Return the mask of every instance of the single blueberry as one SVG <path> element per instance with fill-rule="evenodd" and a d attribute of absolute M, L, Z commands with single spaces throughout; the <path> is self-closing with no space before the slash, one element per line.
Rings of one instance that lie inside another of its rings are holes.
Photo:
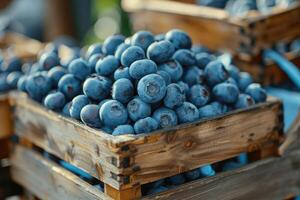
<path fill-rule="evenodd" d="M 6 79 L 7 79 L 7 77 L 8 73 L 0 73 L 0 93 L 2 92 L 6 92 L 10 89 Z"/>
<path fill-rule="evenodd" d="M 185 177 L 181 174 L 180 174 L 170 177 L 167 179 L 170 184 L 175 185 L 180 185 L 184 184 L 186 180 L 185 181 Z"/>
<path fill-rule="evenodd" d="M 216 100 L 217 100 L 220 102 L 230 104 L 234 103 L 237 101 L 239 94 L 239 89 L 235 85 L 228 83 L 219 83 L 221 84 L 217 84 L 213 89 L 213 94 Z"/>
<path fill-rule="evenodd" d="M 200 108 L 199 109 L 199 117 L 200 119 L 205 118 L 217 116 L 219 114 L 220 114 L 217 109 L 217 108 L 210 104 L 204 106 Z"/>
<path fill-rule="evenodd" d="M 97 74 L 103 76 L 107 76 L 113 74 L 115 70 L 119 67 L 119 63 L 118 59 L 111 55 L 108 56 L 104 58 L 99 60 L 96 64 L 95 71 L 96 69 Z"/>
<path fill-rule="evenodd" d="M 68 102 L 67 105 L 66 103 L 62 110 L 62 114 L 67 117 L 70 117 L 70 109 L 72 105 L 72 102 Z"/>
<path fill-rule="evenodd" d="M 130 134 L 134 134 L 134 130 L 132 126 L 127 124 L 128 125 L 120 125 L 115 128 L 112 134 L 112 135 L 116 136 L 119 135 Z"/>
<path fill-rule="evenodd" d="M 202 52 L 204 53 L 197 53 L 195 56 L 196 61 L 196 65 L 201 69 L 205 69 L 208 64 L 216 59 L 215 56 L 212 55 L 208 53 Z"/>
<path fill-rule="evenodd" d="M 65 103 L 65 97 L 63 93 L 59 92 L 53 92 L 55 93 L 51 93 L 46 96 L 44 100 L 44 104 L 46 108 L 51 109 L 49 110 L 59 111 L 64 107 Z"/>
<path fill-rule="evenodd" d="M 79 58 L 74 60 L 69 64 L 68 69 L 69 73 L 72 74 L 78 79 L 82 81 L 86 79 L 90 74 L 91 73 L 90 68 L 87 62 L 82 59 L 83 58 Z"/>
<path fill-rule="evenodd" d="M 148 117 L 151 115 L 151 106 L 147 103 L 143 102 L 139 97 L 136 97 L 130 101 L 127 105 L 127 108 L 130 119 L 134 121 Z"/>
<path fill-rule="evenodd" d="M 237 109 L 246 108 L 251 106 L 255 104 L 255 101 L 254 100 L 250 95 L 246 94 L 240 94 L 237 101 L 236 100 L 235 107 Z"/>
<path fill-rule="evenodd" d="M 167 72 L 170 75 L 171 79 L 172 82 L 176 82 L 180 80 L 183 74 L 183 69 L 181 65 L 176 61 L 175 60 L 171 60 L 169 61 L 164 63 L 158 66 L 158 68 L 159 70 Z"/>
<path fill-rule="evenodd" d="M 158 70 L 157 73 L 158 75 L 162 76 L 165 81 L 166 85 L 172 84 L 171 83 L 171 77 L 167 72 L 160 70 Z"/>
<path fill-rule="evenodd" d="M 22 72 L 17 71 L 9 73 L 6 79 L 7 83 L 8 84 L 10 89 L 17 89 L 18 80 L 22 77 L 23 73 L 22 75 Z"/>
<path fill-rule="evenodd" d="M 121 64 L 126 67 L 130 67 L 130 65 L 134 62 L 138 60 L 144 59 L 145 57 L 145 53 L 143 49 L 137 46 L 132 46 L 128 48 L 123 52 L 123 53 L 121 57 Z"/>
<path fill-rule="evenodd" d="M 47 71 L 56 66 L 60 65 L 60 60 L 57 54 L 53 53 L 45 53 L 40 57 L 39 61 L 39 65 L 42 70 L 46 70 Z"/>
<path fill-rule="evenodd" d="M 48 71 L 48 75 L 52 82 L 54 87 L 57 87 L 59 81 L 66 73 L 67 75 L 67 70 L 64 68 L 60 66 L 55 66 L 57 67 L 54 67 Z"/>
<path fill-rule="evenodd" d="M 139 60 L 134 62 L 130 65 L 129 72 L 130 76 L 135 79 L 140 79 L 145 76 L 149 74 L 152 74 L 157 72 L 157 66 L 153 61 L 146 59 L 142 59 L 144 60 Z"/>
<path fill-rule="evenodd" d="M 91 73 L 95 73 L 96 71 L 96 65 L 99 60 L 104 58 L 105 56 L 102 54 L 95 54 L 91 56 L 88 60 L 88 66 L 90 67 L 90 71 Z"/>
<path fill-rule="evenodd" d="M 20 91 L 26 92 L 26 83 L 28 76 L 26 75 L 24 75 L 20 77 L 17 84 L 17 89 Z"/>
<path fill-rule="evenodd" d="M 0 66 L 1 66 L 1 70 L 2 72 L 6 72 L 21 71 L 22 63 L 21 59 L 17 57 L 10 57 L 12 58 L 5 59 Z"/>
<path fill-rule="evenodd" d="M 248 86 L 252 83 L 253 83 L 253 80 L 250 74 L 246 72 L 241 72 L 239 78 L 238 82 L 239 88 L 241 91 L 245 91 Z"/>
<path fill-rule="evenodd" d="M 229 65 L 225 67 L 229 74 L 231 78 L 232 78 L 237 82 L 239 81 L 240 75 L 240 71 L 236 66 L 232 65 Z"/>
<path fill-rule="evenodd" d="M 82 108 L 90 103 L 89 98 L 87 96 L 83 95 L 79 95 L 77 96 L 72 100 L 72 104 L 70 108 L 70 116 L 75 119 L 80 120 L 80 115 Z"/>
<path fill-rule="evenodd" d="M 176 113 L 172 110 L 168 108 L 162 107 L 156 110 L 155 110 L 152 116 L 158 123 L 159 124 L 159 128 L 167 128 L 175 126 L 178 124 L 178 121 Z"/>
<path fill-rule="evenodd" d="M 154 119 L 151 117 L 147 117 L 142 119 L 141 119 L 135 122 L 134 127 L 135 133 L 138 134 L 149 133 L 158 129 L 158 122 Z"/>
<path fill-rule="evenodd" d="M 132 36 L 131 40 L 131 44 L 137 46 L 141 47 L 145 52 L 149 46 L 154 42 L 154 38 L 153 34 L 148 31 L 139 31 L 137 32 Z"/>
<path fill-rule="evenodd" d="M 207 81 L 210 86 L 215 86 L 215 85 L 220 83 L 223 82 L 228 79 L 229 75 L 224 66 L 221 62 L 217 61 L 211 61 L 206 67 L 204 71 L 205 77 Z"/>
<path fill-rule="evenodd" d="M 264 102 L 266 101 L 267 97 L 266 91 L 262 88 L 260 84 L 254 83 L 253 83 L 249 85 L 246 90 L 245 93 L 249 95 L 254 99 L 255 103 L 259 103 Z"/>
<path fill-rule="evenodd" d="M 180 106 L 185 102 L 186 98 L 185 92 L 183 87 L 178 84 L 174 83 L 171 84 L 167 86 L 166 94 L 164 98 L 164 105 L 169 108 L 173 109 L 179 106 Z"/>
<path fill-rule="evenodd" d="M 199 119 L 199 112 L 196 106 L 189 102 L 184 102 L 183 105 L 182 105 L 176 109 L 177 117 L 178 115 L 178 120 L 180 123 L 184 123 L 191 122 L 195 121 Z"/>
<path fill-rule="evenodd" d="M 201 173 L 201 174 L 203 177 L 214 176 L 216 174 L 214 170 L 211 165 L 207 165 L 205 166 L 199 168 L 199 169 Z"/>
<path fill-rule="evenodd" d="M 113 128 L 119 126 L 117 125 L 122 125 L 127 123 L 128 117 L 128 113 L 126 109 L 123 104 L 116 100 L 109 100 L 102 105 L 100 109 L 100 118 L 106 127 L 107 126 Z"/>
<path fill-rule="evenodd" d="M 164 80 L 160 75 L 156 74 L 150 74 L 145 76 L 138 82 L 137 91 L 139 96 L 144 102 L 149 103 L 154 103 L 158 102 L 164 98 L 166 91 L 166 84 Z"/>
<path fill-rule="evenodd" d="M 117 69 L 114 73 L 114 79 L 115 81 L 119 79 L 124 78 L 131 80 L 132 78 L 129 73 L 129 68 L 127 67 L 121 67 Z"/>
<path fill-rule="evenodd" d="M 124 51 L 130 47 L 132 45 L 129 44 L 123 43 L 119 45 L 115 53 L 115 57 L 120 61 L 121 61 L 121 57 Z"/>
<path fill-rule="evenodd" d="M 112 98 L 119 101 L 120 102 L 125 104 L 125 103 L 129 102 L 132 98 L 134 94 L 134 87 L 130 80 L 125 78 L 123 78 L 114 82 L 113 86 L 112 87 Z"/>
<path fill-rule="evenodd" d="M 194 169 L 194 170 L 186 172 L 184 175 L 185 177 L 188 181 L 192 181 L 197 179 L 200 178 L 201 174 L 199 169 Z"/>
<path fill-rule="evenodd" d="M 26 85 L 25 87 L 27 92 L 31 98 L 37 101 L 42 101 L 43 98 L 48 94 L 51 89 L 51 85 L 52 85 L 51 81 L 48 76 L 42 73 L 37 73 L 32 75 L 31 75 L 27 78 Z"/>
<path fill-rule="evenodd" d="M 101 122 L 99 114 L 100 107 L 97 105 L 91 104 L 87 104 L 89 105 L 86 105 L 81 109 L 80 116 L 81 121 L 86 125 L 91 127 L 94 128 L 100 128 L 101 126 Z"/>
<path fill-rule="evenodd" d="M 60 91 L 64 94 L 66 98 L 70 100 L 76 96 L 77 95 L 81 93 L 81 84 L 80 80 L 76 79 L 74 75 L 70 74 L 66 74 L 60 79 L 58 83 L 58 87 L 59 91 Z"/>
<path fill-rule="evenodd" d="M 88 59 L 92 57 L 93 55 L 98 54 L 103 54 L 102 49 L 102 44 L 97 43 L 95 44 L 94 44 L 90 46 L 89 47 L 86 53 L 86 56 L 84 56 Z"/>
<path fill-rule="evenodd" d="M 87 78 L 83 85 L 83 93 L 90 98 L 95 101 L 100 101 L 104 99 L 109 95 L 111 88 L 111 82 L 108 78 L 101 76 L 94 76 L 94 77 Z"/>
<path fill-rule="evenodd" d="M 147 58 L 152 60 L 157 63 L 162 63 L 166 62 L 171 59 L 171 58 L 175 51 L 175 49 L 174 45 L 170 42 L 166 40 L 162 40 L 164 41 L 156 42 L 152 43 L 148 48 L 147 53 Z"/>
<path fill-rule="evenodd" d="M 190 49 L 192 46 L 192 41 L 189 35 L 185 32 L 181 30 L 177 29 L 173 29 L 166 33 L 166 40 L 168 40 L 173 43 L 176 49 Z"/>
<path fill-rule="evenodd" d="M 188 67 L 185 71 L 182 78 L 184 82 L 188 84 L 190 86 L 197 84 L 201 84 L 203 83 L 205 78 L 204 71 L 195 66 L 191 66 L 193 67 Z"/>
<path fill-rule="evenodd" d="M 198 85 L 194 85 L 190 88 L 189 97 L 189 101 L 195 105 L 195 106 L 200 107 L 205 105 L 206 104 L 207 104 L 210 99 L 210 94 L 209 90 L 205 87 L 201 85 L 197 84 Z"/>
<path fill-rule="evenodd" d="M 191 66 L 196 64 L 196 61 L 195 56 L 190 50 L 184 49 L 181 49 L 177 50 L 174 54 L 172 58 L 177 61 L 183 66 Z"/>
<path fill-rule="evenodd" d="M 103 53 L 107 55 L 114 55 L 116 50 L 118 46 L 124 42 L 125 38 L 124 36 L 120 35 L 114 35 L 112 36 L 111 36 L 107 38 L 106 39 L 103 44 L 102 49 Z"/>

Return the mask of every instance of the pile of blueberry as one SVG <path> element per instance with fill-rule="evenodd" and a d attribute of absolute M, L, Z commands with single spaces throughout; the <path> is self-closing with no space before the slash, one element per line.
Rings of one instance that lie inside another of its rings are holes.
<path fill-rule="evenodd" d="M 24 72 L 18 72 L 19 76 L 15 76 L 12 87 L 25 92 L 33 99 L 44 104 L 49 109 L 78 120 L 91 127 L 102 130 L 112 135 L 149 133 L 156 130 L 175 126 L 179 124 L 193 122 L 197 120 L 222 114 L 235 109 L 245 108 L 251 105 L 266 101 L 266 94 L 259 84 L 255 84 L 248 73 L 240 72 L 234 65 L 224 66 L 217 57 L 201 46 L 192 46 L 192 41 L 188 34 L 181 30 L 174 29 L 165 34 L 155 35 L 147 31 L 139 31 L 129 38 L 119 35 L 114 35 L 106 39 L 103 44 L 95 44 L 89 47 L 86 53 L 80 56 L 79 52 L 74 50 L 74 56 L 67 62 L 62 62 L 57 52 L 57 48 L 50 48 L 41 55 L 37 63 L 29 64 Z M 1 65 L 3 69 L 8 65 Z M 11 72 L 7 78 L 11 76 Z"/>

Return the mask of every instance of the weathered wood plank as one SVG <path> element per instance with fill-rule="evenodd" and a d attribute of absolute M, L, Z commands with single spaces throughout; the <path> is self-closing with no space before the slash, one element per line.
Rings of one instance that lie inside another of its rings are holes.
<path fill-rule="evenodd" d="M 152 199 L 161 200 L 195 200 L 193 199 L 210 200 L 212 199 L 217 200 L 263 200 L 281 200 L 287 197 L 295 196 L 300 194 L 300 187 L 299 183 L 300 175 L 300 150 L 289 154 L 283 157 L 274 158 L 258 161 L 245 167 L 235 170 L 229 172 L 221 173 L 213 177 L 203 179 L 186 184 L 159 194 L 146 197 L 142 200 L 154 200 Z"/>
<path fill-rule="evenodd" d="M 189 125 L 185 128 L 182 125 L 181 128 L 176 130 L 172 129 L 163 133 L 153 134 L 138 138 L 134 141 L 131 141 L 130 147 L 133 152 L 131 169 L 133 173 L 130 177 L 132 185 L 138 183 L 143 184 L 190 170 L 209 163 L 213 163 L 236 156 L 242 152 L 249 152 L 261 149 L 268 146 L 273 143 L 279 145 L 278 142 L 282 133 L 282 108 L 280 102 L 271 100 L 269 103 L 258 105 L 257 109 L 253 108 L 245 112 L 241 112 L 237 111 L 237 113 L 223 116 L 201 123 Z"/>
<path fill-rule="evenodd" d="M 44 158 L 37 153 L 34 152 L 19 145 L 17 145 L 14 150 L 11 160 L 12 164 L 12 175 L 14 180 L 30 191 L 36 196 L 42 199 L 60 200 L 65 199 L 70 199 L 74 200 L 77 199 L 92 200 L 96 199 L 109 200 L 110 198 L 108 197 L 98 189 L 85 182 L 81 179 L 75 175 L 59 166 L 55 163 Z"/>
<path fill-rule="evenodd" d="M 11 113 L 8 96 L 9 95 L 3 94 L 1 95 L 0 96 L 0 139 L 3 139 L 8 137 L 12 134 L 13 130 L 12 120 L 11 115 Z"/>
<path fill-rule="evenodd" d="M 141 191 L 141 187 L 140 185 L 134 186 L 134 187 L 123 190 L 117 190 L 114 188 L 106 184 L 105 185 L 105 193 L 109 196 L 115 200 L 135 200 L 140 199 L 142 195 Z"/>

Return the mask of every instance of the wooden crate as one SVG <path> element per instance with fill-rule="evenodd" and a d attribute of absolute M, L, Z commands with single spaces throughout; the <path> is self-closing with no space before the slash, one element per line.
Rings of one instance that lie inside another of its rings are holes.
<path fill-rule="evenodd" d="M 126 135 L 116 137 L 88 127 L 74 120 L 66 118 L 46 109 L 42 106 L 28 98 L 25 93 L 11 93 L 11 102 L 14 107 L 15 131 L 20 138 L 80 168 L 104 182 L 106 194 L 117 199 L 134 199 L 141 195 L 141 185 L 197 168 L 201 166 L 234 157 L 244 152 L 258 152 L 259 157 L 277 154 L 277 148 L 282 135 L 282 106 L 279 101 L 271 98 L 266 103 L 258 104 L 248 109 L 238 110 L 221 116 L 192 123 L 153 133 L 132 136 Z"/>
<path fill-rule="evenodd" d="M 164 0 L 123 0 L 122 5 L 125 10 L 131 13 L 134 30 L 147 29 L 157 33 L 162 33 L 174 28 L 179 28 L 185 30 L 191 35 L 193 42 L 202 44 L 214 50 L 226 49 L 236 55 L 258 56 L 262 50 L 271 47 L 275 43 L 279 41 L 290 41 L 295 38 L 300 36 L 300 29 L 298 28 L 300 24 L 300 3 L 287 9 L 282 8 L 275 10 L 269 14 L 263 14 L 256 13 L 244 18 L 232 17 L 224 10 L 196 5 L 195 4 Z"/>
<path fill-rule="evenodd" d="M 8 94 L 0 94 L 0 123 L 1 121 L 0 130 L 0 140 L 3 139 L 10 137 L 13 131 L 13 127 L 11 115 L 11 108 L 9 104 L 9 99 Z M 1 144 L 0 148 L 2 146 Z"/>

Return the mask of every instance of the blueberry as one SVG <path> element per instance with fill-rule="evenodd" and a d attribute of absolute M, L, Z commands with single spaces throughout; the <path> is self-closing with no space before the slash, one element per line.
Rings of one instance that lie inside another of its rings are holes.
<path fill-rule="evenodd" d="M 65 68 L 58 66 L 56 66 L 49 70 L 48 75 L 52 82 L 55 87 L 57 87 L 59 81 L 66 73 L 67 75 L 67 70 Z"/>
<path fill-rule="evenodd" d="M 230 77 L 224 82 L 229 83 L 235 85 L 238 87 L 238 83 L 234 80 L 236 79 L 234 79 L 231 77 Z"/>
<path fill-rule="evenodd" d="M 0 92 L 5 92 L 9 90 L 10 89 L 8 84 L 6 80 L 7 79 L 7 75 L 9 74 L 6 73 L 0 73 Z"/>
<path fill-rule="evenodd" d="M 89 67 L 88 63 L 81 58 L 79 58 L 74 60 L 69 64 L 68 69 L 69 73 L 72 74 L 78 79 L 82 81 L 84 80 L 90 75 L 91 71 L 90 67 Z"/>
<path fill-rule="evenodd" d="M 101 101 L 100 101 L 99 105 L 98 103 L 100 110 L 102 106 L 102 105 L 107 102 L 113 99 L 105 99 Z"/>
<path fill-rule="evenodd" d="M 17 84 L 17 89 L 21 91 L 26 92 L 26 84 L 28 76 L 24 75 L 20 77 Z"/>
<path fill-rule="evenodd" d="M 141 47 L 145 52 L 149 46 L 154 42 L 154 38 L 153 34 L 148 31 L 139 31 L 137 32 L 132 36 L 131 40 L 131 44 L 137 46 Z"/>
<path fill-rule="evenodd" d="M 81 120 L 84 124 L 93 128 L 100 128 L 101 126 L 101 122 L 99 114 L 100 107 L 98 105 L 90 104 L 89 105 L 85 105 L 81 110 L 80 114 L 80 118 Z"/>
<path fill-rule="evenodd" d="M 227 112 L 229 111 L 229 107 L 225 104 L 223 104 L 217 101 L 213 101 L 215 102 L 211 102 L 210 105 L 212 105 L 216 110 L 218 114 L 222 114 Z"/>
<path fill-rule="evenodd" d="M 121 64 L 126 67 L 130 67 L 130 65 L 134 62 L 138 60 L 144 59 L 145 57 L 145 53 L 143 49 L 139 47 L 135 46 L 130 46 L 132 47 L 127 48 L 123 53 L 121 57 Z"/>
<path fill-rule="evenodd" d="M 184 73 L 182 78 L 184 82 L 188 84 L 190 86 L 197 84 L 202 84 L 204 82 L 205 76 L 203 70 L 202 70 L 195 66 L 194 66 L 187 68 Z"/>
<path fill-rule="evenodd" d="M 156 74 L 150 74 L 145 76 L 138 82 L 137 91 L 139 96 L 144 102 L 149 103 L 154 103 L 158 102 L 164 98 L 166 91 L 166 84 L 164 80 L 160 75 Z"/>
<path fill-rule="evenodd" d="M 300 38 L 299 38 L 295 40 L 291 43 L 290 48 L 290 49 L 292 52 L 296 52 L 296 53 L 300 52 Z"/>
<path fill-rule="evenodd" d="M 112 134 L 113 130 L 109 127 L 105 126 L 101 128 L 101 130 L 109 134 Z"/>
<path fill-rule="evenodd" d="M 210 99 L 210 93 L 208 89 L 207 91 L 207 88 L 201 85 L 197 84 L 198 85 L 193 85 L 190 90 L 189 94 L 189 98 L 190 102 L 194 104 L 195 106 L 199 107 L 203 106 L 208 103 L 208 102 Z"/>
<path fill-rule="evenodd" d="M 100 118 L 106 127 L 107 126 L 113 128 L 119 126 L 117 125 L 122 125 L 127 123 L 128 118 L 128 114 L 126 108 L 121 103 L 116 100 L 110 100 L 105 103 L 104 103 L 100 109 Z"/>
<path fill-rule="evenodd" d="M 114 73 L 114 79 L 115 81 L 119 79 L 124 78 L 131 80 L 132 78 L 129 73 L 129 68 L 127 67 L 121 67 L 117 69 Z"/>
<path fill-rule="evenodd" d="M 60 63 L 59 56 L 58 58 L 57 54 L 53 53 L 45 53 L 40 57 L 39 61 L 39 65 L 42 70 L 46 70 L 47 71 L 54 67 L 59 65 Z"/>
<path fill-rule="evenodd" d="M 194 52 L 195 54 L 206 53 L 210 53 L 210 51 L 207 47 L 197 44 L 198 45 L 193 45 L 191 49 L 193 53 Z"/>
<path fill-rule="evenodd" d="M 108 37 L 104 42 L 102 48 L 103 53 L 107 55 L 114 55 L 116 50 L 118 46 L 124 42 L 125 38 L 124 36 L 120 35 L 115 35 Z"/>
<path fill-rule="evenodd" d="M 168 41 L 164 40 L 163 41 L 157 42 L 152 43 L 148 48 L 147 53 L 147 57 L 157 63 L 162 63 L 167 62 L 171 58 L 175 51 L 175 48 L 173 44 Z"/>
<path fill-rule="evenodd" d="M 249 95 L 245 94 L 240 94 L 237 101 L 236 100 L 235 107 L 237 109 L 246 108 L 250 106 L 255 104 L 255 102 L 253 98 Z"/>
<path fill-rule="evenodd" d="M 33 74 L 37 72 L 43 71 L 40 66 L 39 63 L 34 63 L 31 68 L 29 74 Z"/>
<path fill-rule="evenodd" d="M 59 111 L 64 107 L 65 103 L 65 97 L 63 93 L 59 92 L 53 92 L 55 93 L 51 93 L 46 96 L 44 100 L 44 104 L 46 108 L 51 109 L 49 110 Z"/>
<path fill-rule="evenodd" d="M 72 102 L 67 102 L 69 103 L 65 104 L 64 108 L 63 106 L 62 114 L 65 116 L 70 117 L 70 109 L 72 105 Z"/>
<path fill-rule="evenodd" d="M 164 105 L 169 108 L 173 109 L 177 107 L 182 105 L 186 99 L 184 88 L 178 84 L 174 83 L 173 83 L 169 85 L 168 84 L 166 94 L 164 98 Z"/>
<path fill-rule="evenodd" d="M 176 126 L 178 123 L 177 117 L 176 113 L 172 110 L 167 108 L 162 107 L 156 110 L 155 110 L 152 116 L 158 123 L 159 124 L 159 128 L 166 128 Z"/>
<path fill-rule="evenodd" d="M 181 174 L 180 174 L 170 177 L 167 179 L 170 184 L 175 185 L 180 185 L 184 184 L 186 180 L 185 181 L 185 177 Z"/>
<path fill-rule="evenodd" d="M 120 61 L 121 59 L 121 55 L 122 57 L 123 52 L 131 46 L 130 44 L 123 43 L 119 45 L 115 53 L 115 57 Z"/>
<path fill-rule="evenodd" d="M 37 101 L 41 101 L 49 92 L 51 90 L 51 86 L 52 84 L 50 79 L 45 75 L 41 73 L 35 73 L 37 74 L 30 75 L 27 79 L 25 88 L 31 98 Z"/>
<path fill-rule="evenodd" d="M 228 73 L 225 68 L 223 64 L 221 62 L 217 61 L 211 61 L 206 67 L 204 71 L 205 76 L 207 81 L 210 86 L 213 86 L 219 83 L 223 82 L 228 79 Z"/>
<path fill-rule="evenodd" d="M 208 53 L 202 52 L 204 53 L 197 53 L 195 56 L 196 61 L 196 65 L 201 69 L 205 69 L 207 65 L 211 62 L 215 60 L 215 56 L 212 55 Z"/>
<path fill-rule="evenodd" d="M 31 70 L 33 63 L 24 63 L 21 68 L 22 68 L 21 71 L 25 74 L 29 74 Z M 1 67 L 0 68 L 1 71 Z M 1 66 L 1 63 L 0 65 Z"/>
<path fill-rule="evenodd" d="M 189 85 L 186 83 L 182 81 L 180 81 L 176 84 L 178 84 L 183 88 L 186 95 L 189 93 Z"/>
<path fill-rule="evenodd" d="M 134 62 L 130 65 L 129 72 L 130 76 L 135 79 L 140 79 L 145 76 L 149 74 L 156 73 L 157 71 L 157 66 L 153 61 L 146 59 L 142 59 L 144 60 L 139 60 Z"/>
<path fill-rule="evenodd" d="M 236 66 L 232 65 L 229 65 L 225 67 L 229 74 L 231 78 L 232 78 L 236 81 L 238 82 L 239 80 L 240 74 L 239 76 L 240 72 L 240 71 Z"/>
<path fill-rule="evenodd" d="M 115 70 L 119 67 L 119 63 L 118 59 L 111 55 L 108 56 L 104 58 L 99 60 L 96 64 L 95 71 L 96 69 L 97 74 L 101 75 L 102 76 L 107 76 L 113 74 Z"/>
<path fill-rule="evenodd" d="M 171 77 L 167 72 L 160 70 L 158 70 L 157 73 L 158 75 L 162 76 L 162 77 L 165 81 L 166 85 L 172 84 L 171 83 Z"/>
<path fill-rule="evenodd" d="M 150 117 L 146 117 L 146 118 L 141 119 L 136 122 L 135 121 L 134 128 L 136 134 L 149 133 L 158 129 L 158 122 L 154 119 Z"/>
<path fill-rule="evenodd" d="M 183 66 L 189 66 L 194 65 L 196 64 L 196 60 L 194 55 L 190 50 L 184 49 L 180 49 L 178 50 L 177 50 L 174 54 L 172 58 L 177 61 Z"/>
<path fill-rule="evenodd" d="M 90 102 L 87 96 L 83 95 L 79 95 L 77 96 L 72 100 L 72 104 L 70 108 L 70 115 L 71 117 L 79 120 L 80 119 L 80 115 L 82 108 L 90 103 Z"/>
<path fill-rule="evenodd" d="M 100 101 L 104 99 L 109 95 L 111 87 L 111 82 L 108 78 L 101 76 L 97 76 L 86 79 L 86 80 L 83 85 L 83 90 L 84 94 L 90 98 L 95 101 Z"/>
<path fill-rule="evenodd" d="M 105 56 L 102 54 L 95 54 L 91 56 L 88 60 L 88 65 L 90 69 L 91 74 L 92 73 L 95 73 L 96 71 L 96 65 L 99 60 L 104 58 Z"/>
<path fill-rule="evenodd" d="M 92 57 L 93 55 L 98 54 L 103 54 L 102 48 L 102 44 L 97 43 L 95 44 L 94 44 L 90 46 L 89 47 L 86 53 L 86 56 L 84 56 L 88 59 Z"/>
<path fill-rule="evenodd" d="M 261 84 L 253 83 L 249 85 L 246 90 L 245 93 L 249 95 L 254 99 L 255 103 L 259 103 L 264 102 L 266 101 L 267 97 L 266 91 L 259 85 Z"/>
<path fill-rule="evenodd" d="M 119 135 L 130 134 L 134 134 L 134 130 L 132 126 L 127 124 L 128 125 L 120 125 L 115 128 L 112 134 L 112 135 L 116 135 L 114 136 Z"/>
<path fill-rule="evenodd" d="M 178 118 L 179 122 L 182 123 L 192 122 L 198 120 L 199 118 L 199 112 L 196 106 L 189 102 L 184 102 L 183 105 L 182 105 L 176 109 L 176 111 Z"/>
<path fill-rule="evenodd" d="M 200 119 L 204 118 L 213 117 L 219 114 L 220 114 L 217 109 L 217 108 L 213 106 L 210 104 L 204 106 L 200 108 L 199 109 L 199 117 Z"/>
<path fill-rule="evenodd" d="M 239 94 L 239 90 L 238 89 L 235 85 L 228 83 L 221 83 L 217 85 L 213 88 L 213 94 L 216 99 L 217 100 L 223 103 L 231 104 L 236 102 L 238 98 Z"/>
<path fill-rule="evenodd" d="M 134 121 L 148 117 L 151 115 L 151 106 L 147 103 L 143 102 L 139 97 L 136 97 L 127 104 L 127 108 L 130 119 Z"/>
<path fill-rule="evenodd" d="M 194 169 L 194 170 L 186 172 L 184 175 L 185 177 L 188 181 L 192 181 L 197 179 L 201 177 L 200 176 L 201 174 L 199 169 Z"/>
<path fill-rule="evenodd" d="M 164 63 L 158 66 L 158 69 L 166 72 L 170 75 L 171 79 L 172 82 L 176 82 L 180 80 L 183 74 L 183 70 L 181 65 L 176 61 L 175 60 L 171 60 L 169 61 Z"/>
<path fill-rule="evenodd" d="M 201 173 L 202 176 L 206 177 L 210 176 L 214 176 L 216 174 L 214 170 L 211 165 L 207 165 L 205 166 L 199 168 L 199 169 Z"/>
<path fill-rule="evenodd" d="M 23 74 L 21 73 L 23 72 L 16 71 L 14 72 L 9 73 L 6 79 L 8 86 L 9 84 L 10 89 L 17 89 L 17 85 L 18 81 Z"/>
<path fill-rule="evenodd" d="M 157 42 L 164 40 L 165 40 L 165 34 L 158 34 L 154 36 L 154 40 Z"/>
<path fill-rule="evenodd" d="M 132 98 L 134 94 L 134 87 L 130 80 L 128 79 L 123 78 L 114 82 L 113 86 L 112 87 L 112 98 L 116 100 L 117 100 L 122 103 L 126 103 L 130 101 Z"/>
<path fill-rule="evenodd" d="M 241 72 L 239 78 L 238 82 L 239 88 L 241 91 L 245 91 L 248 86 L 252 83 L 253 83 L 253 80 L 250 74 L 246 72 Z"/>
<path fill-rule="evenodd" d="M 11 58 L 4 60 L 2 64 L 1 65 L 1 71 L 6 72 L 21 71 L 22 63 L 20 59 L 21 58 L 15 57 L 11 57 Z"/>
<path fill-rule="evenodd" d="M 71 99 L 77 95 L 81 93 L 81 84 L 79 80 L 75 78 L 75 76 L 71 74 L 66 74 L 60 79 L 58 83 L 58 87 L 59 91 L 60 91 L 64 94 L 67 99 Z"/>
<path fill-rule="evenodd" d="M 190 36 L 185 32 L 181 30 L 177 29 L 173 29 L 166 33 L 166 40 L 168 40 L 173 43 L 176 49 L 190 49 L 192 46 L 192 42 Z"/>

